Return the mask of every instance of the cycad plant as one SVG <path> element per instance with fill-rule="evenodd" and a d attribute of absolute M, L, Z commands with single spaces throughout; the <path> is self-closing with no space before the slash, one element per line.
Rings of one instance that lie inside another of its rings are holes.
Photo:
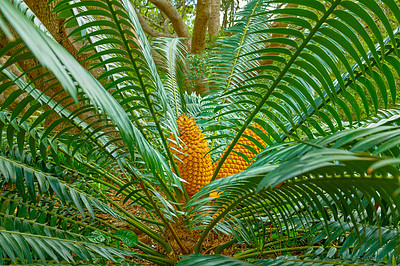
<path fill-rule="evenodd" d="M 0 95 L 7 95 L 0 109 L 0 262 L 6 264 L 58 263 L 97 264 L 129 262 L 194 265 L 202 263 L 239 265 L 253 262 L 270 265 L 314 263 L 354 264 L 361 263 L 397 263 L 400 252 L 399 212 L 400 112 L 395 103 L 400 73 L 400 3 L 395 0 L 324 1 L 252 0 L 238 13 L 234 26 L 226 31 L 212 50 L 210 92 L 202 96 L 188 94 L 184 88 L 184 41 L 177 39 L 156 39 L 149 45 L 130 0 L 49 1 L 59 16 L 65 18 L 65 27 L 72 27 L 70 38 L 83 45 L 79 52 L 85 58 L 80 63 L 57 42 L 21 0 L 1 0 L 0 5 L 1 48 Z M 245 170 L 239 167 L 218 179 L 221 169 L 245 161 Z M 191 187 L 202 183 L 194 179 L 205 173 L 210 177 L 202 189 Z M 188 138 L 180 128 L 197 129 Z"/>

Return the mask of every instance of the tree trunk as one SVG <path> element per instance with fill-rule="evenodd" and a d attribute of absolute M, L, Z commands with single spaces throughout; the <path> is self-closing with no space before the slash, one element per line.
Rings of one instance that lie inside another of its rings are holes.
<path fill-rule="evenodd" d="M 0 106 L 4 105 L 3 104 L 12 93 L 18 89 L 19 88 L 16 85 L 10 86 L 4 91 L 0 95 Z M 12 112 L 20 102 L 26 97 L 27 97 L 27 93 L 23 93 L 14 100 L 12 104 L 8 107 Z M 10 71 L 17 76 L 19 76 L 23 73 L 14 65 L 10 65 L 6 68 Z M 0 58 L 0 64 L 4 66 L 9 58 L 9 56 L 4 55 L 4 56 Z M 24 114 L 29 107 L 30 106 L 29 104 L 22 110 L 21 114 Z M 26 82 L 25 76 L 21 78 L 21 79 Z M 1 85 L 5 82 L 0 82 Z"/>
<path fill-rule="evenodd" d="M 194 24 L 193 36 L 192 38 L 191 53 L 198 54 L 199 54 L 205 50 L 206 36 L 209 18 L 210 18 L 210 12 L 211 0 L 198 0 L 197 3 L 196 12 L 196 16 Z"/>
<path fill-rule="evenodd" d="M 48 30 L 55 40 L 59 43 L 73 56 L 80 62 L 88 57 L 89 54 L 82 53 L 77 56 L 78 48 L 74 46 L 71 40 L 67 38 L 67 33 L 63 24 L 66 20 L 57 18 L 57 14 L 52 12 L 56 2 L 52 2 L 51 4 L 47 4 L 48 0 L 26 0 L 24 1 L 32 11 Z M 45 91 L 45 94 L 51 97 L 56 101 L 60 101 L 68 95 L 66 91 L 65 92 L 60 84 L 52 86 L 55 81 L 52 81 L 45 83 L 44 82 L 51 79 L 50 74 L 47 69 L 41 67 L 39 68 L 34 68 L 40 64 L 35 58 L 18 62 L 19 67 L 25 72 L 28 78 L 33 81 L 36 88 L 42 91 Z M 67 109 L 72 112 L 78 107 L 74 104 L 68 105 L 72 102 L 72 97 L 64 100 L 60 103 L 64 106 L 69 105 Z M 45 126 L 47 126 L 53 122 L 57 118 L 54 114 L 45 119 Z M 9 42 L 3 35 L 0 39 L 0 48 Z M 98 70 L 90 71 L 94 76 L 98 76 L 101 74 Z M 86 118 L 91 114 L 85 113 L 79 116 L 82 120 Z M 21 46 L 20 44 L 9 52 L 17 51 Z M 88 62 L 82 64 L 87 70 L 89 67 Z M 59 125 L 56 129 L 61 129 Z"/>
<path fill-rule="evenodd" d="M 221 0 L 211 0 L 210 13 L 210 18 L 208 24 L 208 29 L 209 39 L 212 40 L 213 36 L 217 35 L 220 29 L 220 12 Z"/>

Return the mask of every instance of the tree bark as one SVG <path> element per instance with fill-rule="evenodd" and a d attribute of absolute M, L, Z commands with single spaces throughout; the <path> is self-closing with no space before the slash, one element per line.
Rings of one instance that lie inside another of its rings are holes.
<path fill-rule="evenodd" d="M 0 105 L 1 107 L 6 100 L 14 91 L 18 90 L 18 87 L 15 85 L 8 87 L 4 92 L 0 94 Z M 13 103 L 9 106 L 8 107 L 12 112 L 16 107 L 27 95 L 27 93 L 23 93 L 15 99 Z M 17 76 L 19 76 L 23 73 L 14 65 L 10 65 L 6 68 L 10 71 Z M 0 59 L 0 63 L 1 65 L 5 65 L 6 63 L 9 58 L 10 57 L 5 55 L 1 58 Z M 30 106 L 29 104 L 22 110 L 21 114 L 24 114 L 29 107 Z M 26 82 L 26 81 L 25 77 L 20 78 Z M 0 82 L 1 85 L 4 82 Z"/>
<path fill-rule="evenodd" d="M 167 0 L 150 0 L 151 4 L 152 3 L 159 9 L 168 17 L 172 24 L 176 33 L 177 33 L 178 37 L 190 38 L 190 36 L 188 28 L 176 7 L 169 1 Z"/>
<path fill-rule="evenodd" d="M 88 57 L 90 55 L 86 53 L 78 54 L 78 47 L 75 47 L 71 40 L 67 38 L 68 35 L 63 24 L 66 20 L 57 18 L 57 14 L 52 11 L 56 3 L 47 4 L 47 0 L 25 0 L 25 2 L 31 10 L 43 24 L 57 42 L 61 44 L 66 50 L 80 62 Z M 47 82 L 44 81 L 49 80 L 52 78 L 46 69 L 41 67 L 39 68 L 34 68 L 40 64 L 35 58 L 18 62 L 19 67 L 25 72 L 30 81 L 31 79 L 38 90 L 45 91 L 45 94 L 51 97 L 58 102 L 69 94 L 65 91 L 64 91 L 61 85 L 52 86 L 55 81 Z M 45 126 L 49 125 L 58 117 L 52 115 L 45 120 Z M 0 39 L 0 48 L 9 42 L 3 35 Z M 64 107 L 72 102 L 72 98 L 68 98 L 60 102 Z M 94 76 L 98 76 L 102 73 L 97 69 L 91 72 Z M 77 106 L 73 104 L 68 107 L 71 112 L 75 110 Z M 90 115 L 88 113 L 80 115 L 80 119 L 84 119 Z M 17 51 L 22 46 L 18 45 L 9 52 Z M 89 62 L 81 64 L 87 69 L 89 68 Z M 56 129 L 60 129 L 60 125 Z"/>
<path fill-rule="evenodd" d="M 167 33 L 160 32 L 154 29 L 147 23 L 146 19 L 142 16 L 139 11 L 135 9 L 137 15 L 140 23 L 144 31 L 145 32 L 151 36 L 154 37 L 173 37 L 173 35 L 165 34 Z"/>
<path fill-rule="evenodd" d="M 217 35 L 220 29 L 220 12 L 221 0 L 211 0 L 210 13 L 210 18 L 208 24 L 208 31 L 209 39 L 212 40 L 213 36 Z"/>
<path fill-rule="evenodd" d="M 63 24 L 66 20 L 57 18 L 57 14 L 52 11 L 57 1 L 47 5 L 48 0 L 25 0 L 25 2 L 32 11 L 45 26 L 57 42 L 61 44 L 68 52 L 80 61 L 83 59 L 76 56 L 78 51 L 67 37 Z"/>
<path fill-rule="evenodd" d="M 196 13 L 196 18 L 195 18 L 193 34 L 192 41 L 191 53 L 198 54 L 205 50 L 206 36 L 207 29 L 208 23 L 210 16 L 210 12 L 211 0 L 198 0 L 197 2 Z"/>

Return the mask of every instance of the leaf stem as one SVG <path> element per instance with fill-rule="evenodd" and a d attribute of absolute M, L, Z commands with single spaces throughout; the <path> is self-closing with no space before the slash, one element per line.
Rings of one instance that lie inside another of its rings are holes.
<path fill-rule="evenodd" d="M 199 254 L 202 244 L 204 240 L 208 234 L 219 221 L 223 218 L 237 205 L 241 202 L 254 195 L 256 192 L 253 191 L 241 197 L 231 204 L 212 221 L 212 223 L 207 226 L 202 233 L 194 249 L 195 254 Z"/>
<path fill-rule="evenodd" d="M 247 258 L 245 257 L 249 254 L 253 254 L 257 253 L 257 254 L 261 253 L 256 251 L 259 249 L 255 248 L 253 249 L 247 250 L 245 251 L 234 255 L 234 258 L 238 259 Z M 274 246 L 272 245 L 283 243 L 281 242 L 286 242 L 292 239 L 295 239 L 303 237 L 301 236 L 297 236 L 293 237 L 289 237 L 281 240 L 277 240 L 272 242 L 267 243 L 262 247 L 264 248 L 270 246 Z M 263 252 L 262 250 L 261 252 Z"/>
<path fill-rule="evenodd" d="M 241 254 L 235 255 L 234 254 L 234 258 L 239 259 L 243 259 L 261 256 L 262 255 L 273 254 L 283 252 L 287 252 L 300 250 L 304 250 L 312 248 L 313 249 L 317 249 L 321 247 L 319 246 L 301 246 L 299 247 L 294 247 L 277 249 L 259 252 L 249 253 L 251 254 L 246 254 L 242 256 L 239 255 Z M 339 248 L 342 246 L 327 246 L 324 248 L 330 248 L 332 247 Z"/>
<path fill-rule="evenodd" d="M 129 223 L 140 230 L 141 231 L 146 234 L 153 238 L 153 239 L 163 246 L 166 252 L 170 252 L 171 248 L 169 244 L 163 240 L 162 236 L 151 230 L 143 224 L 135 217 L 128 212 L 122 207 L 115 203 L 113 205 L 120 211 L 125 215 L 123 216 L 127 221 Z M 114 202 L 110 199 L 107 199 L 111 202 Z"/>
<path fill-rule="evenodd" d="M 173 237 L 179 246 L 183 254 L 189 254 L 189 252 L 181 241 L 179 237 L 171 225 L 165 218 L 156 204 L 152 199 L 152 197 L 145 186 L 145 183 L 143 182 L 142 181 L 141 186 L 144 192 L 149 199 L 155 210 L 159 216 L 162 220 L 165 225 L 170 231 Z"/>

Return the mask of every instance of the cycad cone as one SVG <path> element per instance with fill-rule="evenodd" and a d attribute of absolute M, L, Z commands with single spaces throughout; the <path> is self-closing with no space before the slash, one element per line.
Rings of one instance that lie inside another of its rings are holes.
<path fill-rule="evenodd" d="M 249 136 L 256 140 L 265 148 L 266 144 L 252 129 L 247 128 L 244 132 L 244 134 L 239 138 L 238 142 L 234 147 L 228 158 L 225 161 L 219 171 L 217 178 L 218 179 L 231 175 L 239 173 L 245 170 L 251 163 L 248 162 L 240 155 L 237 153 L 243 154 L 247 157 L 249 161 L 254 158 L 254 156 L 258 154 L 262 149 L 257 146 L 254 142 L 247 138 L 245 135 Z M 265 130 L 258 124 L 253 124 L 252 126 L 261 130 L 265 132 Z M 257 153 L 254 153 L 247 148 L 246 145 L 253 148 Z M 213 169 L 215 169 L 219 162 L 219 159 L 213 164 Z"/>
<path fill-rule="evenodd" d="M 218 179 L 231 175 L 239 173 L 243 171 L 250 166 L 251 162 L 247 162 L 244 158 L 237 153 L 233 152 L 235 151 L 245 155 L 249 161 L 253 159 L 255 155 L 256 155 L 263 150 L 256 145 L 252 141 L 243 135 L 246 135 L 251 137 L 257 140 L 264 148 L 267 144 L 252 130 L 248 128 L 244 132 L 244 134 L 239 138 L 238 143 L 234 146 L 233 150 L 223 164 L 218 174 L 216 179 Z M 261 130 L 266 134 L 268 134 L 259 124 L 255 123 L 252 126 Z M 253 148 L 256 152 L 255 154 L 243 145 L 243 144 Z M 213 165 L 213 169 L 215 170 L 219 162 L 219 159 Z M 274 187 L 277 188 L 281 187 L 284 183 L 283 181 Z M 219 194 L 215 192 L 210 195 L 215 197 Z"/>
<path fill-rule="evenodd" d="M 188 182 L 184 184 L 189 197 L 198 192 L 201 188 L 210 182 L 213 174 L 213 170 L 211 158 L 209 152 L 209 146 L 204 137 L 204 135 L 193 119 L 185 114 L 183 114 L 178 117 L 177 122 L 179 137 L 182 142 L 180 142 L 180 148 L 178 147 L 177 142 L 173 136 L 169 137 L 172 141 L 170 143 L 172 153 L 177 157 L 176 161 L 181 178 L 182 178 Z"/>

